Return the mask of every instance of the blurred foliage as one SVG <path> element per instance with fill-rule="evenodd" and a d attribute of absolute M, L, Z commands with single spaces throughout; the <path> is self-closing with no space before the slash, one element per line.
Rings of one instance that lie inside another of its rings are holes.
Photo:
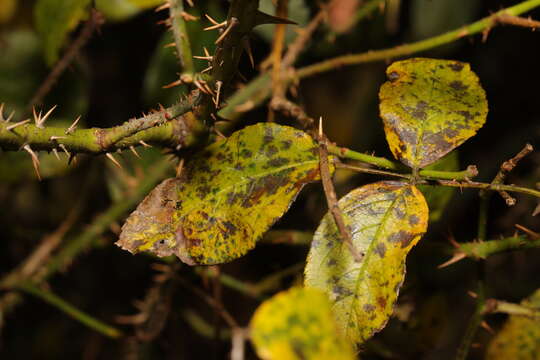
<path fill-rule="evenodd" d="M 174 282 L 168 322 L 158 337 L 149 342 L 108 340 L 40 301 L 27 296 L 19 306 L 0 314 L 0 359 L 52 359 L 65 358 L 108 359 L 137 354 L 142 359 L 169 358 L 204 359 L 229 357 L 231 334 L 214 311 L 198 295 L 197 289 L 220 296 L 223 305 L 244 327 L 262 301 L 249 291 L 259 282 L 305 260 L 308 248 L 261 243 L 246 256 L 219 267 L 219 273 L 228 277 L 221 284 L 184 266 L 176 272 L 181 281 Z M 539 287 L 538 249 L 497 255 L 484 261 L 481 272 L 468 259 L 439 271 L 435 268 L 448 258 L 448 237 L 463 243 L 476 237 L 478 200 L 476 191 L 421 187 L 430 208 L 431 222 L 424 240 L 409 253 L 407 263 L 408 272 L 393 316 L 384 330 L 363 345 L 362 359 L 453 359 L 474 304 L 466 295 L 479 277 L 484 279 L 490 296 L 518 302 Z M 72 212 L 79 212 L 60 238 L 60 250 L 73 251 L 71 240 L 87 233 L 100 215 L 114 213 L 117 202 L 131 198 L 140 184 L 165 157 L 160 149 L 139 147 L 140 159 L 132 153 L 113 154 L 123 168 L 95 157 L 77 157 L 68 167 L 65 153 L 59 163 L 52 154 L 39 153 L 44 181 L 37 182 L 28 153 L 0 151 L 0 230 L 0 274 L 5 275 L 24 262 L 41 241 L 56 233 Z M 78 55 L 37 110 L 46 110 L 58 103 L 55 120 L 69 125 L 77 115 L 83 115 L 81 122 L 101 127 L 119 124 L 152 108 L 173 103 L 186 91 L 182 88 L 162 89 L 164 85 L 177 80 L 180 69 L 172 47 L 163 48 L 172 39 L 164 27 L 156 24 L 166 18 L 166 11 L 158 13 L 145 9 L 158 1 L 95 1 L 105 14 L 108 21 Z M 538 35 L 526 29 L 503 27 L 494 29 L 485 43 L 477 36 L 422 54 L 469 62 L 479 76 L 491 105 L 487 125 L 460 149 L 460 168 L 472 163 L 480 168 L 480 180 L 491 181 L 502 161 L 509 159 L 527 142 L 540 146 L 538 95 L 529 86 L 540 82 Z M 86 17 L 85 1 L 69 1 L 66 13 L 47 13 L 47 1 L 19 0 L 0 0 L 0 102 L 5 102 L 7 115 L 15 109 L 15 119 L 22 120 L 32 113 L 27 103 L 49 73 L 51 65 L 77 36 Z M 126 215 L 117 213 L 91 240 L 91 246 L 69 264 L 62 264 L 63 273 L 52 277 L 46 283 L 60 297 L 131 335 L 135 333 L 131 324 L 116 324 L 117 315 L 138 314 L 139 310 L 132 305 L 135 299 L 142 299 L 163 273 L 155 268 L 174 261 L 146 255 L 133 256 L 113 246 Z M 387 31 L 386 13 L 378 8 L 339 36 L 325 26 L 318 29 L 300 59 L 299 67 L 333 56 L 389 47 L 441 33 L 517 2 L 477 0 L 473 1 L 415 0 L 401 3 L 394 34 Z M 377 107 L 377 90 L 384 80 L 384 63 L 344 68 L 300 82 L 295 98 L 312 117 L 323 115 L 328 136 L 341 145 L 390 157 Z M 518 196 L 518 204 L 509 210 L 495 193 L 489 208 L 488 237 L 492 239 L 513 234 L 516 223 L 540 232 L 540 219 L 530 215 L 537 202 L 530 198 Z M 327 209 L 319 184 L 307 186 L 275 228 L 284 231 L 295 229 L 313 233 Z M 203 55 L 203 45 L 212 53 L 217 32 L 200 30 L 210 24 L 203 16 L 206 12 L 219 22 L 227 15 L 227 1 L 199 0 L 187 11 L 201 20 L 187 22 L 194 55 Z M 509 182 L 531 187 L 539 182 L 540 155 L 536 152 L 524 159 L 509 177 Z M 266 57 L 270 50 L 274 27 L 268 24 L 250 38 L 256 62 Z M 319 11 L 317 2 L 291 0 L 288 16 L 303 26 Z M 340 197 L 356 187 L 374 181 L 372 175 L 341 176 L 336 189 Z M 471 350 L 470 359 L 484 359 L 488 342 L 504 337 L 480 332 L 474 341 L 482 346 Z M 302 276 L 299 272 L 272 278 L 273 292 L 287 288 Z M 240 126 L 266 120 L 266 106 L 244 114 Z M 451 154 L 431 166 L 436 169 L 457 169 L 457 159 Z M 256 72 L 243 57 L 239 71 L 250 80 Z M 494 315 L 486 319 L 494 329 L 501 329 L 505 317 Z M 317 298 L 309 296 L 293 306 L 318 305 Z M 256 359 L 255 350 L 247 347 L 245 359 Z M 293 120 L 277 115 L 278 123 L 292 125 Z M 288 25 L 288 41 L 295 36 L 295 27 Z M 0 290 L 0 304 L 11 292 Z M 199 70 L 207 66 L 206 61 L 195 60 Z M 272 1 L 264 1 L 263 6 L 272 11 Z M 171 161 L 169 175 L 173 175 L 176 162 Z M 181 152 L 181 157 L 191 157 L 191 152 Z M 536 325 L 529 321 L 518 329 Z M 538 20 L 539 11 L 529 14 Z M 328 321 L 320 329 L 328 329 Z"/>

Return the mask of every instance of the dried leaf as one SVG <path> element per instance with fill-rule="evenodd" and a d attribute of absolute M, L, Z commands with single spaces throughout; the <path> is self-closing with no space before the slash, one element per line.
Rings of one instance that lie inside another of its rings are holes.
<path fill-rule="evenodd" d="M 74 29 L 82 19 L 86 17 L 90 0 L 39 0 L 35 6 L 35 22 L 36 28 L 43 42 L 43 47 L 47 64 L 51 65 L 58 60 L 59 53 L 70 31 Z"/>
<path fill-rule="evenodd" d="M 331 359 L 342 360 L 355 359 L 352 344 L 339 335 L 337 325 L 332 315 L 330 302 L 324 293 L 316 289 L 294 288 L 281 292 L 265 302 L 258 308 L 253 317 L 250 325 L 252 338 L 259 357 L 266 360 L 319 360 Z"/>
<path fill-rule="evenodd" d="M 387 68 L 388 81 L 382 85 L 379 95 L 380 99 L 380 114 L 383 120 L 387 140 L 394 156 L 407 165 L 413 168 L 422 168 L 436 161 L 474 135 L 484 124 L 488 109 L 486 97 L 477 77 L 470 69 L 469 64 L 455 61 L 420 58 L 414 58 L 394 63 Z"/>
<path fill-rule="evenodd" d="M 487 350 L 485 358 L 491 360 L 505 360 L 509 359 L 530 360 L 538 360 L 540 357 L 540 319 L 536 319 L 523 316 L 511 315 L 501 330 L 490 343 Z M 528 298 L 521 302 L 521 305 L 540 310 L 540 288 Z"/>
<path fill-rule="evenodd" d="M 253 248 L 257 239 L 286 212 L 305 183 L 319 179 L 319 165 L 318 148 L 313 139 L 303 132 L 290 127 L 269 123 L 247 127 L 209 146 L 190 161 L 179 178 L 167 179 L 154 189 L 127 220 L 124 225 L 117 245 L 131 252 L 150 251 L 159 256 L 176 255 L 184 262 L 190 264 L 216 264 L 234 260 Z"/>
<path fill-rule="evenodd" d="M 383 328 L 393 311 L 393 307 L 405 274 L 405 263 L 406 255 L 426 231 L 428 219 L 428 210 L 424 197 L 416 187 L 404 183 L 387 181 L 370 184 L 354 190 L 341 199 L 338 204 L 351 231 L 353 243 L 358 251 L 364 254 L 363 261 L 356 263 L 347 246 L 340 238 L 339 233 L 330 214 L 325 216 L 315 234 L 307 261 L 305 282 L 306 286 L 318 288 L 326 292 L 333 303 L 334 314 L 343 333 L 352 341 L 361 343 Z"/>

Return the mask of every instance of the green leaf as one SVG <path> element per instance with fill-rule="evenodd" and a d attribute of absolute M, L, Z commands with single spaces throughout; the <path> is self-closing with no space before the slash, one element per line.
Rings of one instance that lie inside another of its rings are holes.
<path fill-rule="evenodd" d="M 436 222 L 441 219 L 442 216 L 456 189 L 451 187 L 419 185 L 418 188 L 423 194 L 426 199 L 428 206 L 430 210 L 429 215 L 429 222 Z M 434 163 L 425 168 L 429 170 L 448 171 L 459 171 L 459 162 L 458 151 L 456 150 Z"/>
<path fill-rule="evenodd" d="M 389 81 L 383 84 L 379 92 L 380 102 L 380 114 L 383 120 L 387 140 L 394 156 L 408 166 L 415 168 L 422 168 L 436 161 L 474 135 L 484 124 L 488 109 L 486 97 L 477 77 L 470 69 L 469 64 L 455 61 L 420 58 L 414 58 L 393 63 L 386 71 Z"/>
<path fill-rule="evenodd" d="M 207 147 L 191 160 L 182 173 L 181 177 L 166 180 L 154 189 L 127 220 L 117 243 L 121 247 L 133 253 L 149 250 L 159 256 L 175 254 L 183 261 L 189 264 L 218 264 L 236 259 L 254 247 L 256 240 L 278 220 L 288 208 L 305 183 L 319 179 L 319 166 L 318 147 L 311 137 L 296 129 L 271 123 L 265 123 L 247 127 Z"/>
<path fill-rule="evenodd" d="M 490 343 L 487 350 L 485 358 L 491 360 L 505 360 L 509 359 L 530 360 L 538 360 L 540 355 L 540 319 L 523 316 L 511 315 L 503 327 Z M 531 296 L 521 302 L 523 306 L 535 309 L 540 312 L 540 289 L 537 289 Z"/>
<path fill-rule="evenodd" d="M 88 5 L 90 4 L 90 0 L 38 0 L 34 13 L 36 29 L 42 39 L 45 59 L 49 66 L 58 61 L 59 53 L 70 31 L 74 29 L 82 19 L 87 16 Z"/>
<path fill-rule="evenodd" d="M 428 209 L 424 198 L 416 187 L 404 183 L 387 181 L 367 185 L 354 190 L 341 199 L 338 204 L 343 214 L 345 223 L 349 226 L 356 250 L 364 254 L 362 262 L 356 262 L 347 246 L 341 239 L 330 213 L 325 216 L 315 234 L 309 254 L 305 271 L 305 285 L 323 290 L 328 294 L 333 304 L 333 311 L 341 330 L 351 341 L 361 343 L 383 328 L 390 316 L 405 274 L 405 263 L 406 255 L 426 231 L 428 219 Z"/>
<path fill-rule="evenodd" d="M 327 359 L 344 360 L 355 359 L 352 344 L 339 335 L 337 327 L 331 311 L 331 305 L 326 295 L 317 289 L 293 288 L 289 290 L 281 292 L 263 303 L 256 311 L 250 323 L 252 339 L 259 357 L 266 360 L 323 360 Z"/>
<path fill-rule="evenodd" d="M 155 7 L 163 3 L 166 0 L 95 0 L 96 8 L 104 14 L 108 20 L 115 21 L 122 21 L 134 16 L 141 12 L 150 8 Z"/>

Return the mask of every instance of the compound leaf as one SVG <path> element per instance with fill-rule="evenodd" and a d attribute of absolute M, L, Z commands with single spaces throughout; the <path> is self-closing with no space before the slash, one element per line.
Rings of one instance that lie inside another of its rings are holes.
<path fill-rule="evenodd" d="M 386 71 L 389 81 L 383 84 L 379 92 L 380 102 L 380 114 L 383 120 L 387 140 L 394 156 L 408 166 L 415 168 L 422 168 L 436 161 L 474 135 L 484 124 L 488 109 L 486 97 L 477 77 L 471 70 L 469 64 L 455 61 L 420 58 L 415 58 L 396 62 L 389 66 Z"/>
<path fill-rule="evenodd" d="M 325 359 L 348 360 L 355 359 L 351 343 L 339 335 L 338 328 L 331 311 L 331 304 L 325 294 L 317 289 L 301 288 L 294 288 L 281 292 L 265 302 L 256 310 L 250 325 L 252 338 L 258 355 L 264 360 L 321 360 Z"/>
<path fill-rule="evenodd" d="M 124 225 L 117 245 L 131 252 L 150 251 L 159 256 L 176 255 L 184 262 L 190 264 L 218 264 L 236 259 L 254 247 L 257 239 L 276 221 L 283 215 L 304 185 L 319 178 L 319 161 L 317 145 L 309 135 L 293 128 L 270 123 L 265 123 L 247 127 L 211 145 L 192 158 L 179 178 L 167 179 L 155 188 L 130 216 Z"/>
<path fill-rule="evenodd" d="M 511 315 L 501 330 L 490 343 L 487 350 L 485 358 L 491 360 L 504 360 L 508 359 L 531 360 L 538 360 L 540 357 L 540 319 L 525 316 Z M 540 312 L 540 288 L 529 297 L 521 302 L 522 306 L 528 307 Z"/>
<path fill-rule="evenodd" d="M 74 29 L 83 18 L 87 16 L 88 6 L 91 0 L 39 0 L 35 6 L 35 10 L 34 15 L 36 28 L 43 42 L 43 46 L 45 55 L 45 60 L 49 66 L 58 61 L 59 53 L 70 31 Z"/>
<path fill-rule="evenodd" d="M 362 261 L 356 262 L 347 246 L 341 239 L 331 214 L 327 214 L 323 219 L 314 236 L 309 254 L 305 271 L 305 285 L 325 291 L 332 302 L 334 314 L 343 333 L 353 342 L 361 343 L 383 328 L 393 311 L 393 307 L 405 274 L 405 260 L 408 253 L 426 231 L 428 220 L 428 209 L 424 197 L 416 187 L 400 182 L 386 181 L 367 185 L 354 190 L 341 199 L 338 204 L 343 214 L 345 222 L 350 229 L 353 243 L 358 251 L 364 255 Z"/>

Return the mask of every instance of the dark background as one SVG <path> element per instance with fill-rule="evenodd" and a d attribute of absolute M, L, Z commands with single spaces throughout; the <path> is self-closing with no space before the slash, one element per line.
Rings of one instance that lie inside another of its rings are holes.
<path fill-rule="evenodd" d="M 447 259 L 450 236 L 460 242 L 472 241 L 476 235 L 479 200 L 477 190 L 456 191 L 441 220 L 430 224 L 429 232 L 409 255 L 407 279 L 401 292 L 398 308 L 413 307 L 406 322 L 393 318 L 387 327 L 366 345 L 365 359 L 452 359 L 475 304 L 466 291 L 474 290 L 479 268 L 469 259 L 439 271 L 436 267 Z M 154 57 L 165 28 L 155 24 L 165 16 L 148 11 L 121 23 L 106 23 L 85 48 L 45 101 L 46 106 L 65 104 L 57 114 L 69 120 L 81 112 L 86 126 L 110 127 L 138 115 L 159 103 L 170 104 L 178 95 L 178 89 L 164 90 L 159 86 L 175 80 L 175 62 L 170 56 L 160 63 Z M 527 142 L 540 147 L 540 70 L 540 34 L 521 28 L 500 25 L 491 31 L 485 43 L 479 34 L 420 55 L 470 62 L 486 91 L 489 103 L 488 121 L 478 134 L 458 149 L 462 169 L 473 163 L 480 169 L 479 181 L 490 181 L 503 161 L 515 155 Z M 53 359 L 64 358 L 107 359 L 137 355 L 142 359 L 227 359 L 231 343 L 201 336 L 184 320 L 183 309 L 194 309 L 212 326 L 217 316 L 187 285 L 173 284 L 171 311 L 165 328 L 153 342 L 139 344 L 107 339 L 34 297 L 25 294 L 23 303 L 7 314 L 0 314 L 0 359 Z M 45 235 L 54 231 L 78 201 L 82 211 L 64 241 L 85 230 L 86 226 L 110 205 L 125 184 L 125 179 L 101 158 L 81 157 L 76 166 L 57 172 L 38 184 L 26 155 L 0 152 L 0 274 L 7 274 L 26 257 Z M 150 265 L 159 260 L 145 255 L 133 256 L 112 245 L 117 236 L 114 231 L 121 222 L 95 240 L 96 246 L 77 257 L 69 267 L 46 282 L 54 292 L 77 307 L 112 325 L 116 316 L 136 313 L 133 301 L 144 297 L 156 272 Z M 314 117 L 323 116 L 329 139 L 353 149 L 391 158 L 377 112 L 377 90 L 384 80 L 385 62 L 340 69 L 302 81 L 297 101 Z M 446 1 L 450 6 L 418 9 L 413 2 L 403 1 L 394 33 L 390 31 L 379 11 L 330 42 L 328 27 L 321 28 L 299 62 L 298 67 L 338 55 L 388 47 L 438 34 L 485 16 L 518 1 L 463 1 Z M 517 302 L 539 288 L 540 250 L 528 250 L 493 256 L 482 265 L 489 296 Z M 262 244 L 243 258 L 220 267 L 222 272 L 253 283 L 280 269 L 304 261 L 308 247 Z M 539 232 L 540 218 L 530 216 L 538 200 L 517 194 L 518 204 L 509 209 L 495 193 L 489 208 L 488 239 L 513 235 L 517 223 Z M 38 53 L 30 52 L 28 63 L 17 62 L 22 77 L 0 82 L 0 100 L 20 109 L 48 72 Z M 319 184 L 309 185 L 275 228 L 314 231 L 325 210 L 323 194 Z M 5 64 L 12 54 L 7 39 L 14 30 L 32 30 L 32 1 L 22 1 L 15 18 L 0 28 L 0 73 L 6 80 L 15 68 Z M 222 294 L 225 307 L 245 326 L 260 302 L 225 287 Z M 533 188 L 540 179 L 540 153 L 535 152 L 522 161 L 508 178 L 508 182 Z M 357 175 L 336 177 L 339 195 L 378 178 Z M 178 270 L 184 282 L 212 293 L 210 284 L 182 264 Z M 269 43 L 255 33 L 252 44 L 256 61 L 262 61 L 269 52 Z M 470 358 L 480 358 L 492 334 L 480 329 Z M 216 18 L 224 18 L 225 2 L 197 1 L 197 7 L 210 8 Z M 266 120 L 267 109 L 265 105 L 247 114 L 239 124 Z M 497 330 L 506 316 L 490 315 L 487 322 Z M 301 272 L 282 281 L 281 290 L 300 281 Z M 239 69 L 247 78 L 256 75 L 244 58 Z M 148 163 L 161 156 L 158 149 L 144 156 Z M 128 334 L 134 332 L 130 326 L 117 325 Z M 278 118 L 281 123 L 294 123 L 292 119 Z M 540 20 L 540 10 L 529 14 Z M 128 154 L 122 161 L 134 162 Z M 432 7 L 438 0 L 426 1 Z M 255 358 L 250 349 L 247 358 Z"/>

